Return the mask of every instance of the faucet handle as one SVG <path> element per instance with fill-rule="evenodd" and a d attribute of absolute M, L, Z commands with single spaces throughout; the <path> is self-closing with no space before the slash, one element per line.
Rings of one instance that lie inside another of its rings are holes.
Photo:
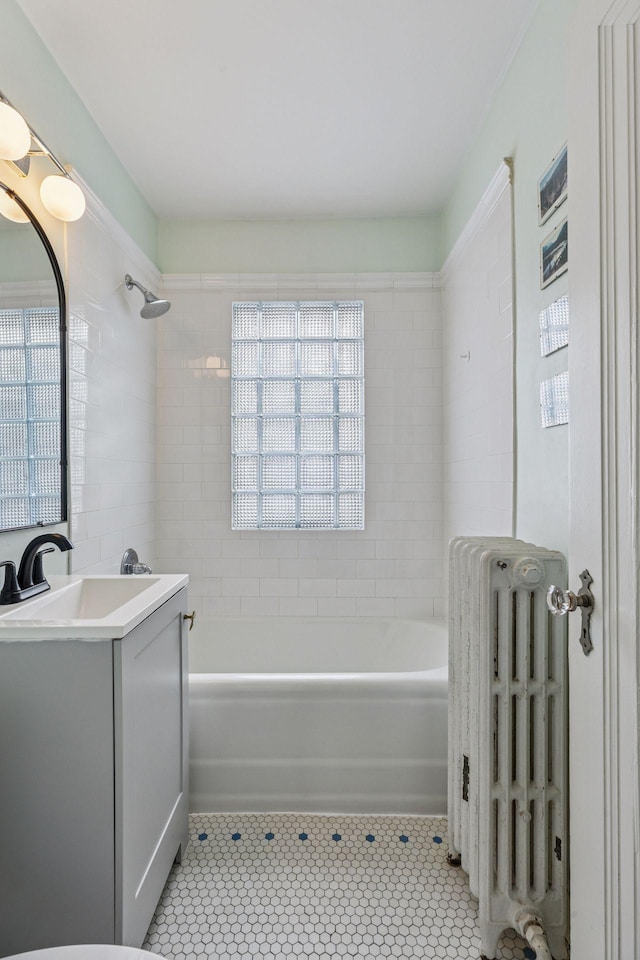
<path fill-rule="evenodd" d="M 0 592 L 0 605 L 14 603 L 16 598 L 20 591 L 16 574 L 16 569 L 14 561 L 4 561 L 0 563 L 0 567 L 5 567 L 5 577 L 3 586 Z"/>
<path fill-rule="evenodd" d="M 152 574 L 152 569 L 148 564 L 140 562 L 137 552 L 134 548 L 128 548 L 122 557 L 120 571 L 120 575 L 129 575 Z"/>
<path fill-rule="evenodd" d="M 48 547 L 37 552 L 34 559 L 33 570 L 33 584 L 35 585 L 40 583 L 47 582 L 44 574 L 42 556 L 46 554 L 54 552 L 54 547 Z"/>

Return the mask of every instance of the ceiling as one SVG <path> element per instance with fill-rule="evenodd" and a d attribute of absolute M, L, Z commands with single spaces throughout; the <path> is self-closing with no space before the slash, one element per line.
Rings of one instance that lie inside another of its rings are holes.
<path fill-rule="evenodd" d="M 492 98 L 529 21 L 538 0 L 180 0 L 110 0 L 105 4 L 78 0 L 18 0 L 23 9 L 153 210 L 162 218 L 249 219 L 418 216 L 440 211 L 467 150 L 478 131 Z"/>

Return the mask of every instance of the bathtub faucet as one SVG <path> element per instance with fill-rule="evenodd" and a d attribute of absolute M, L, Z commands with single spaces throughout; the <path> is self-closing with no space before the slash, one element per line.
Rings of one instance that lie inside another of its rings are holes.
<path fill-rule="evenodd" d="M 130 575 L 151 574 L 153 569 L 147 564 L 139 561 L 138 554 L 134 548 L 128 548 L 122 557 L 120 571 L 120 575 Z"/>
<path fill-rule="evenodd" d="M 6 605 L 20 602 L 50 589 L 49 585 L 44 574 L 42 556 L 53 551 L 55 546 L 63 552 L 72 549 L 73 545 L 67 537 L 58 533 L 36 535 L 26 547 L 22 556 L 17 575 L 14 561 L 5 561 L 0 563 L 0 567 L 5 567 L 5 577 L 4 584 L 0 593 L 0 605 Z M 44 545 L 50 543 L 55 545 L 44 549 Z"/>

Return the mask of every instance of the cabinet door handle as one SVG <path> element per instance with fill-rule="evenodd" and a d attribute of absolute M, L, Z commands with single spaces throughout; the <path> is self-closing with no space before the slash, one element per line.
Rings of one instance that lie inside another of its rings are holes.
<path fill-rule="evenodd" d="M 196 616 L 196 612 L 195 610 L 188 614 L 183 614 L 183 620 L 190 621 L 189 632 L 193 629 L 194 624 Z"/>

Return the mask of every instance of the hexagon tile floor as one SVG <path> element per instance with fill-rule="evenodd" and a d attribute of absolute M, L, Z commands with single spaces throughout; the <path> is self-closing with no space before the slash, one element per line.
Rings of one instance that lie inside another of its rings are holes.
<path fill-rule="evenodd" d="M 190 817 L 191 842 L 183 863 L 173 867 L 143 947 L 170 959 L 265 960 L 274 957 L 309 957 L 313 960 L 347 957 L 436 958 L 444 960 L 478 960 L 480 943 L 477 927 L 477 902 L 470 894 L 464 872 L 447 864 L 446 819 L 429 817 L 363 816 L 275 814 L 197 814 Z M 535 954 L 514 933 L 503 936 L 498 953 L 500 960 L 535 958 Z"/>

